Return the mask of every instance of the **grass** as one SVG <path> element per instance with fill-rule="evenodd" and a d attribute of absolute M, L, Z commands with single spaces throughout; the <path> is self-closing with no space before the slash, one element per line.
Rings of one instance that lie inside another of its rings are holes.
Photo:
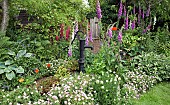
<path fill-rule="evenodd" d="M 146 93 L 141 96 L 139 100 L 134 100 L 133 103 L 134 101 L 134 105 L 170 105 L 170 82 L 165 82 L 158 84 L 151 89 Z"/>

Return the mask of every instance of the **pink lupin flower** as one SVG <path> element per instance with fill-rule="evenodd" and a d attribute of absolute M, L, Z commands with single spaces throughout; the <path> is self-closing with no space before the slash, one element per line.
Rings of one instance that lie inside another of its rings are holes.
<path fill-rule="evenodd" d="M 102 12 L 100 7 L 100 3 L 99 0 L 97 0 L 96 6 L 97 18 L 100 19 L 102 18 L 101 12 Z"/>
<path fill-rule="evenodd" d="M 68 27 L 66 31 L 66 39 L 68 42 L 70 35 L 70 29 L 72 28 Z"/>
<path fill-rule="evenodd" d="M 61 39 L 64 35 L 64 24 L 61 24 L 60 27 L 60 37 Z"/>
<path fill-rule="evenodd" d="M 122 15 L 122 11 L 123 7 L 122 0 L 120 2 L 120 6 L 118 12 L 118 19 L 120 19 Z"/>

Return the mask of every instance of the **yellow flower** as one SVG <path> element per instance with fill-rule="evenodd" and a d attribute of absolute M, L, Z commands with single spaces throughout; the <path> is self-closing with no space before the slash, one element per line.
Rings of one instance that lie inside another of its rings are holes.
<path fill-rule="evenodd" d="M 24 81 L 23 77 L 22 79 L 21 77 L 18 81 L 21 83 Z"/>

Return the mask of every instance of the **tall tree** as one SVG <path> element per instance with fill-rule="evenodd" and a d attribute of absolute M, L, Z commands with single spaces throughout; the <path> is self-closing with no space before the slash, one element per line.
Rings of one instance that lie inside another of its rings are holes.
<path fill-rule="evenodd" d="M 2 4 L 1 2 L 2 8 L 2 20 L 1 24 L 0 31 L 5 32 L 6 32 L 7 27 L 9 18 L 8 13 L 8 0 L 2 0 Z"/>

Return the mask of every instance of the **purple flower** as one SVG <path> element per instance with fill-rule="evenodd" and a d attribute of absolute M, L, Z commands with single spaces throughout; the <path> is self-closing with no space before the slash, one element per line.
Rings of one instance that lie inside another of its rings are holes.
<path fill-rule="evenodd" d="M 135 6 L 134 4 L 133 13 L 134 15 L 135 13 Z"/>
<path fill-rule="evenodd" d="M 108 41 L 108 47 L 110 47 L 110 41 Z"/>
<path fill-rule="evenodd" d="M 141 17 L 141 7 L 139 5 L 139 14 Z"/>
<path fill-rule="evenodd" d="M 149 30 L 151 29 L 151 24 L 150 24 L 145 28 L 147 29 L 144 29 L 142 33 L 144 34 L 145 33 Z"/>
<path fill-rule="evenodd" d="M 72 49 L 70 47 L 68 51 L 68 56 L 71 57 L 72 55 Z"/>
<path fill-rule="evenodd" d="M 108 35 L 111 39 L 112 37 L 112 29 L 110 29 L 112 28 L 108 29 Z"/>
<path fill-rule="evenodd" d="M 124 5 L 124 15 L 126 18 L 126 7 Z"/>
<path fill-rule="evenodd" d="M 140 14 L 138 14 L 138 24 L 140 24 Z"/>
<path fill-rule="evenodd" d="M 118 18 L 119 20 L 122 15 L 122 10 L 123 8 L 122 1 L 120 1 L 120 6 L 118 12 Z"/>
<path fill-rule="evenodd" d="M 150 13 L 150 4 L 146 12 L 146 17 L 148 17 Z"/>
<path fill-rule="evenodd" d="M 90 41 L 93 42 L 92 30 L 90 28 L 89 37 Z"/>
<path fill-rule="evenodd" d="M 128 30 L 128 16 L 127 14 L 125 21 L 125 30 Z"/>
<path fill-rule="evenodd" d="M 122 31 L 119 31 L 118 36 L 118 40 L 121 44 L 122 42 Z"/>
<path fill-rule="evenodd" d="M 78 22 L 75 22 L 75 25 L 74 34 L 76 34 L 78 30 Z"/>
<path fill-rule="evenodd" d="M 144 11 L 143 9 L 142 18 L 144 19 L 145 16 Z"/>
<path fill-rule="evenodd" d="M 144 29 L 142 33 L 143 33 L 143 34 L 147 32 L 147 29 Z"/>
<path fill-rule="evenodd" d="M 87 34 L 86 39 L 85 43 L 87 47 L 89 44 L 89 38 Z"/>
<path fill-rule="evenodd" d="M 131 25 L 132 30 L 135 29 L 135 21 L 134 19 Z"/>
<path fill-rule="evenodd" d="M 97 0 L 96 10 L 97 14 L 97 17 L 98 19 L 102 18 L 101 11 L 100 4 L 99 0 Z"/>
<path fill-rule="evenodd" d="M 150 30 L 151 29 L 151 25 L 150 23 L 147 27 L 147 30 Z"/>

